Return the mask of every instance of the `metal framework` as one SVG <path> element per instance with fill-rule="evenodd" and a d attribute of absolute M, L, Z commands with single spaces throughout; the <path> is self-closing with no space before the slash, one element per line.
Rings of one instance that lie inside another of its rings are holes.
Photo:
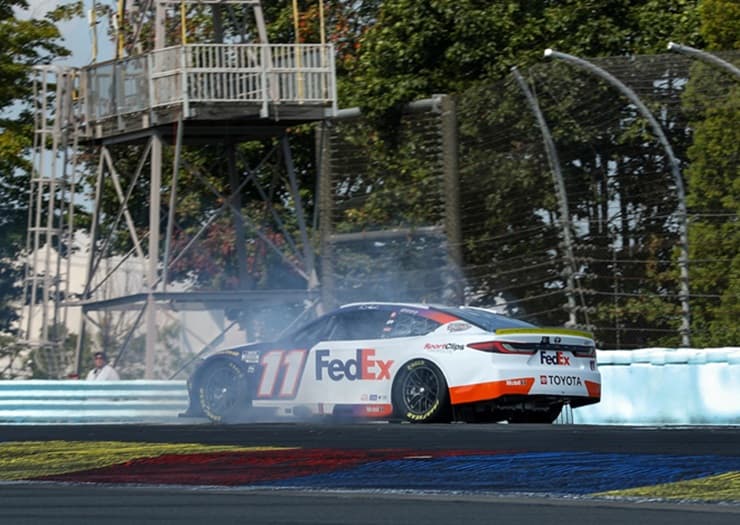
<path fill-rule="evenodd" d="M 32 192 L 34 221 L 29 228 L 29 253 L 35 254 L 29 264 L 27 301 L 36 309 L 35 296 L 46 305 L 55 297 L 54 308 L 43 308 L 39 345 L 55 346 L 48 330 L 64 307 L 78 307 L 82 310 L 75 366 L 81 368 L 86 329 L 99 324 L 92 314 L 134 311 L 136 316 L 123 342 L 124 347 L 142 327 L 146 338 L 145 378 L 153 378 L 158 341 L 158 319 L 169 308 L 249 308 L 266 298 L 262 292 L 253 292 L 246 272 L 245 229 L 248 225 L 265 244 L 306 280 L 305 289 L 276 292 L 265 302 L 304 301 L 311 306 L 316 303 L 313 290 L 318 286 L 313 251 L 308 234 L 286 129 L 290 126 L 322 120 L 337 114 L 333 46 L 324 44 L 269 44 L 259 0 L 202 1 L 155 0 L 150 16 L 129 6 L 128 18 L 137 21 L 130 30 L 138 38 L 146 22 L 154 25 L 154 44 L 147 53 L 124 57 L 121 44 L 117 59 L 76 69 L 55 69 L 46 73 L 54 76 L 37 95 L 38 101 L 54 100 L 55 108 L 37 107 L 37 153 L 52 147 L 52 161 L 38 159 Z M 62 150 L 76 152 L 83 146 L 91 148 L 97 158 L 87 274 L 81 300 L 73 301 L 58 288 L 64 280 L 59 269 L 49 269 L 49 249 L 63 233 L 57 223 L 61 213 L 50 211 L 69 198 L 57 196 L 69 186 L 52 173 L 76 170 L 76 153 L 59 160 Z M 168 273 L 215 219 L 229 213 L 233 216 L 240 271 L 239 294 L 183 294 L 167 290 Z M 284 228 L 282 232 L 292 253 L 286 254 L 259 225 L 257 220 L 244 215 L 240 194 L 250 184 L 265 198 L 265 206 L 281 226 L 279 214 L 268 201 L 270 191 L 260 186 L 255 175 L 268 156 L 283 162 L 287 187 L 293 206 L 300 239 L 295 241 Z M 176 252 L 172 242 L 179 177 L 183 170 L 202 181 L 222 204 L 211 215 L 185 247 Z M 179 44 L 166 46 L 165 27 L 170 3 L 184 10 L 187 6 L 213 9 L 214 42 L 188 42 L 184 26 Z M 208 184 L 206 177 L 182 158 L 183 147 L 222 144 L 228 158 L 228 194 Z M 243 21 L 237 42 L 224 42 L 222 11 L 227 10 L 233 19 L 236 5 L 251 9 L 258 42 L 251 42 Z M 277 145 L 258 165 L 237 171 L 239 142 L 270 138 Z M 121 268 L 135 260 L 142 266 L 136 288 L 113 297 L 103 291 Z M 118 226 L 122 224 L 133 248 L 111 268 L 105 269 L 104 261 Z M 104 187 L 113 186 L 119 207 L 106 239 L 101 234 L 102 199 Z M 128 174 L 126 188 L 114 152 L 119 146 L 141 146 L 136 171 Z M 138 182 L 148 176 L 148 224 L 136 223 L 134 190 Z M 162 203 L 165 149 L 172 148 L 171 178 L 168 187 L 170 202 Z M 145 48 L 139 41 L 128 46 L 129 52 Z M 48 85 L 56 85 L 56 97 L 49 97 Z M 42 270 L 38 260 L 43 256 L 48 268 Z M 54 115 L 54 126 L 46 125 L 49 115 Z M 48 203 L 49 212 L 40 211 Z"/>
<path fill-rule="evenodd" d="M 21 333 L 23 341 L 34 350 L 36 364 L 49 375 L 55 376 L 62 372 L 67 364 L 60 346 L 67 320 L 67 311 L 62 305 L 69 293 L 70 257 L 63 258 L 61 253 L 70 251 L 73 242 L 76 196 L 80 176 L 77 157 L 80 122 L 74 118 L 77 101 L 74 96 L 77 79 L 75 72 L 52 66 L 39 66 L 34 69 L 34 132 L 31 183 L 29 195 L 25 274 L 22 303 L 26 310 Z"/>
<path fill-rule="evenodd" d="M 400 213 L 390 213 L 383 223 L 338 225 L 337 220 L 347 208 L 361 207 L 363 199 L 371 193 L 386 191 L 383 184 L 368 185 L 357 197 L 347 198 L 348 186 L 369 184 L 374 167 L 391 180 L 408 182 L 395 166 L 378 165 L 366 158 L 370 150 L 363 150 L 372 140 L 351 144 L 344 141 L 358 131 L 340 126 L 362 124 L 360 108 L 344 109 L 318 130 L 317 149 L 320 159 L 319 211 L 322 218 L 320 225 L 321 279 L 322 304 L 330 306 L 354 300 L 346 295 L 348 285 L 355 293 L 359 288 L 365 297 L 381 300 L 398 293 L 408 279 L 399 265 L 393 264 L 390 272 L 377 269 L 383 264 L 375 257 L 375 267 L 363 282 L 349 285 L 339 276 L 348 269 L 339 269 L 348 252 L 374 258 L 372 254 L 381 245 L 386 257 L 391 257 L 393 243 L 405 243 L 405 250 L 414 251 L 409 244 L 418 241 L 433 248 L 440 257 L 439 265 L 429 270 L 436 280 L 447 274 L 444 297 L 435 300 L 461 304 L 465 301 L 462 274 L 462 243 L 459 188 L 457 119 L 454 99 L 447 95 L 436 95 L 431 98 L 414 101 L 403 108 L 403 118 L 400 127 L 407 130 L 408 135 L 399 140 L 406 142 L 422 141 L 414 148 L 424 152 L 428 180 L 432 181 L 424 193 L 424 205 L 437 210 L 423 219 L 402 218 Z M 386 196 L 391 201 L 401 198 L 400 208 L 422 206 L 419 202 L 412 203 L 400 193 Z M 401 300 L 422 300 L 423 292 L 417 289 L 416 295 Z M 345 181 L 349 178 L 357 179 L 352 184 Z"/>
<path fill-rule="evenodd" d="M 667 47 L 668 50 L 684 54 L 691 57 L 696 58 L 721 69 L 740 79 L 740 69 L 728 62 L 720 58 L 715 55 L 692 47 L 670 42 Z"/>

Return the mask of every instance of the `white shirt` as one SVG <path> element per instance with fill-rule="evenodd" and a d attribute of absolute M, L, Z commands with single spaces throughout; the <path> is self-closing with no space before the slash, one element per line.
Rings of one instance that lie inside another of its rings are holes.
<path fill-rule="evenodd" d="M 106 364 L 101 368 L 95 368 L 90 371 L 87 376 L 87 380 L 92 381 L 114 381 L 120 379 L 118 374 L 114 368 L 108 364 Z"/>

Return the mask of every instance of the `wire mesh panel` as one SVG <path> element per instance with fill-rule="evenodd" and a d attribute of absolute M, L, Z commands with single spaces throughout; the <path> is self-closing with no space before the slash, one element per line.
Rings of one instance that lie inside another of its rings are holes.
<path fill-rule="evenodd" d="M 430 111 L 404 115 L 398 123 L 397 132 L 384 134 L 376 131 L 364 120 L 336 121 L 329 135 L 331 214 L 321 220 L 329 221 L 331 234 L 324 252 L 331 251 L 330 269 L 323 282 L 333 282 L 333 300 L 340 303 L 371 300 L 396 300 L 442 302 L 450 302 L 451 286 L 457 277 L 455 268 L 450 264 L 444 226 L 445 202 L 443 187 L 442 137 L 439 112 Z"/>
<path fill-rule="evenodd" d="M 534 115 L 527 106 L 525 96 L 511 77 L 504 81 L 467 92 L 458 103 L 458 120 L 460 124 L 460 165 L 464 270 L 469 288 L 469 300 L 476 304 L 491 306 L 499 305 L 511 314 L 534 321 L 561 324 L 568 318 L 565 313 L 564 258 L 559 242 L 559 232 L 556 222 L 557 201 L 554 194 L 552 180 Z"/>
<path fill-rule="evenodd" d="M 716 344 L 716 334 L 737 334 L 740 235 L 736 194 L 740 153 L 739 86 L 731 71 L 675 54 L 591 60 L 635 94 L 651 118 L 620 87 L 591 72 L 560 61 L 543 63 L 526 71 L 526 84 L 547 126 L 539 125 L 534 109 L 514 75 L 464 92 L 457 100 L 462 244 L 466 303 L 493 307 L 542 325 L 571 324 L 594 331 L 602 348 L 632 348 L 657 345 L 674 347 L 685 341 L 682 331 L 687 315 L 682 307 L 687 301 L 696 314 L 690 319 L 693 344 Z M 449 155 L 442 147 L 431 114 L 408 116 L 389 127 L 401 130 L 394 136 L 358 121 L 337 123 L 330 137 L 332 218 L 332 240 L 322 253 L 329 271 L 322 284 L 334 287 L 339 301 L 388 298 L 434 301 L 444 297 L 448 279 L 443 233 L 440 154 Z M 684 224 L 677 172 L 685 189 L 688 212 L 688 256 L 682 251 Z M 685 297 L 681 267 L 688 257 L 690 296 Z M 720 54 L 729 63 L 739 63 L 740 52 Z M 656 120 L 669 145 L 662 141 L 649 119 Z M 554 154 L 545 147 L 545 136 L 553 138 Z M 566 192 L 560 194 L 558 172 Z"/>
<path fill-rule="evenodd" d="M 485 304 L 503 303 L 511 313 L 547 325 L 567 322 L 566 293 L 575 294 L 577 324 L 593 329 L 604 347 L 635 347 L 653 344 L 676 346 L 681 319 L 678 254 L 680 239 L 679 197 L 668 154 L 643 115 L 618 89 L 592 74 L 561 62 L 541 64 L 528 70 L 527 78 L 554 140 L 567 194 L 576 266 L 575 289 L 567 290 L 563 240 L 552 176 L 541 132 L 520 90 L 511 78 L 464 94 L 459 103 L 465 273 L 469 280 L 470 299 Z M 708 252 L 697 227 L 707 221 L 721 222 L 728 239 L 737 239 L 737 209 L 717 201 L 710 209 L 691 208 L 692 202 L 706 202 L 701 173 L 718 168 L 716 159 L 699 171 L 697 161 L 702 148 L 691 149 L 701 139 L 696 133 L 712 112 L 721 111 L 737 114 L 738 84 L 732 76 L 680 55 L 666 55 L 603 59 L 591 61 L 631 88 L 659 122 L 681 164 L 689 201 L 690 247 L 691 300 L 693 307 L 706 308 L 707 302 L 718 305 L 738 274 L 730 265 L 726 283 L 702 282 L 703 267 L 729 264 L 737 257 L 737 246 Z M 738 141 L 722 139 L 731 158 L 738 158 Z M 737 181 L 737 163 L 729 163 L 723 176 Z M 729 119 L 725 135 L 737 137 L 737 120 Z M 693 323 L 694 337 L 706 335 L 710 328 Z M 733 323 L 727 315 L 723 323 L 712 329 L 731 330 Z M 731 308 L 731 296 L 724 301 Z"/>

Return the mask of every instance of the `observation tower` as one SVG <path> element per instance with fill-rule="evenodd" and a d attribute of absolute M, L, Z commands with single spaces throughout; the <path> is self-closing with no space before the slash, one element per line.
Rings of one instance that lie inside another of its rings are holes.
<path fill-rule="evenodd" d="M 290 302 L 314 305 L 319 301 L 314 255 L 287 132 L 288 128 L 336 117 L 337 109 L 333 46 L 324 42 L 322 1 L 318 2 L 321 32 L 320 43 L 301 43 L 298 11 L 294 11 L 294 43 L 269 43 L 261 3 L 256 0 L 155 0 L 149 4 L 121 0 L 115 9 L 116 59 L 97 63 L 97 37 L 93 38 L 93 63 L 81 68 L 40 67 L 36 74 L 36 136 L 28 244 L 25 296 L 28 312 L 23 329 L 26 341 L 37 349 L 37 361 L 52 376 L 74 367 L 79 373 L 90 331 L 104 332 L 102 347 L 120 362 L 134 338 L 145 339 L 144 378 L 154 378 L 162 340 L 163 320 L 180 311 L 202 310 L 230 312 L 229 320 L 239 325 L 249 317 L 251 309 Z M 229 216 L 239 282 L 228 290 L 175 287 L 170 276 L 175 267 L 190 256 L 213 225 Z M 290 287 L 259 286 L 247 270 L 257 256 L 247 250 L 254 242 L 298 277 L 302 285 Z M 89 218 L 89 247 L 82 292 L 69 290 L 74 271 L 60 254 L 69 254 L 74 232 L 79 230 L 80 206 Z M 59 325 L 67 322 L 70 308 L 81 312 L 74 363 L 65 362 Z M 185 185 L 200 184 L 215 206 L 195 217 L 179 199 Z M 199 148 L 216 148 L 219 166 L 204 166 L 192 159 Z M 254 141 L 271 144 L 260 160 L 245 156 L 241 145 Z M 84 190 L 95 197 L 81 206 L 74 196 Z M 267 185 L 258 173 L 269 163 L 273 176 Z M 113 334 L 108 327 L 125 318 L 125 329 Z M 201 340 L 204 350 L 220 340 Z M 120 286 L 120 273 L 126 270 L 126 286 Z M 263 200 L 258 206 L 249 206 L 254 196 Z M 279 193 L 282 206 L 273 205 Z M 249 215 L 259 208 L 261 217 Z M 98 31 L 92 15 L 93 33 Z"/>

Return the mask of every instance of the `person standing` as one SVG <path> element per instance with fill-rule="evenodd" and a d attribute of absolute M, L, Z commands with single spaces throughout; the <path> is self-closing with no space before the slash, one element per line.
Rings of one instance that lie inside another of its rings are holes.
<path fill-rule="evenodd" d="M 88 373 L 87 378 L 88 381 L 115 381 L 120 379 L 118 374 L 114 368 L 108 363 L 105 352 L 96 352 L 94 355 L 94 359 L 95 367 Z"/>

